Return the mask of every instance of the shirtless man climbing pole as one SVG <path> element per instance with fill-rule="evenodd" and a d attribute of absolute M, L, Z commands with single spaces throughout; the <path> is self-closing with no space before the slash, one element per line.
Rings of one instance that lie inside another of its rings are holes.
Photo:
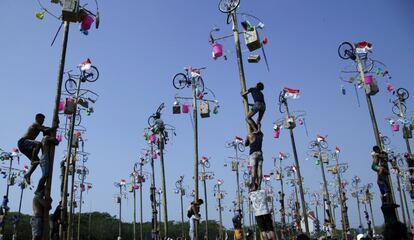
<path fill-rule="evenodd" d="M 23 153 L 31 162 L 31 166 L 29 170 L 25 175 L 24 178 L 28 185 L 30 182 L 30 178 L 33 173 L 40 162 L 38 155 L 39 152 L 42 147 L 42 143 L 35 140 L 38 136 L 41 131 L 44 134 L 55 129 L 43 126 L 44 121 L 45 117 L 42 113 L 37 113 L 35 118 L 35 122 L 31 125 L 23 136 L 18 141 L 18 147 L 21 153 Z"/>

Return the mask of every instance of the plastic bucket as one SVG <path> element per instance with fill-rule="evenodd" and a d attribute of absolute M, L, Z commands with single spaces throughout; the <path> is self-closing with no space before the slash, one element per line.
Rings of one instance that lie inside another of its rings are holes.
<path fill-rule="evenodd" d="M 364 76 L 364 83 L 368 85 L 372 84 L 373 82 L 373 76 L 371 75 L 368 75 Z"/>
<path fill-rule="evenodd" d="M 274 131 L 274 138 L 277 138 L 275 139 L 279 138 L 280 134 L 280 131 Z"/>
<path fill-rule="evenodd" d="M 60 101 L 59 104 L 58 109 L 59 111 L 63 111 L 65 107 L 65 102 L 64 101 Z"/>
<path fill-rule="evenodd" d="M 84 19 L 81 24 L 81 29 L 84 30 L 88 30 L 90 29 L 92 24 L 94 21 L 93 17 L 92 17 L 89 15 L 87 15 Z"/>
<path fill-rule="evenodd" d="M 213 46 L 213 58 L 217 58 L 222 56 L 223 54 L 223 45 L 222 45 L 218 43 L 215 43 L 211 46 Z"/>
<path fill-rule="evenodd" d="M 392 131 L 397 132 L 399 131 L 400 127 L 400 125 L 398 124 L 395 123 L 391 124 Z"/>
<path fill-rule="evenodd" d="M 154 134 L 153 133 L 150 137 L 150 141 L 151 143 L 155 143 L 156 139 L 156 135 Z"/>
<path fill-rule="evenodd" d="M 189 104 L 185 103 L 182 105 L 182 112 L 185 113 L 189 113 Z"/>

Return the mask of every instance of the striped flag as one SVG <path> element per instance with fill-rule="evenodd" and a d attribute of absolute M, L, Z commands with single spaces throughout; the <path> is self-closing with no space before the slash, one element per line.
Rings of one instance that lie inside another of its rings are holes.
<path fill-rule="evenodd" d="M 298 89 L 294 89 L 286 87 L 284 89 L 285 94 L 284 92 L 284 97 L 286 98 L 290 98 L 295 99 L 299 98 L 299 96 L 300 90 Z"/>

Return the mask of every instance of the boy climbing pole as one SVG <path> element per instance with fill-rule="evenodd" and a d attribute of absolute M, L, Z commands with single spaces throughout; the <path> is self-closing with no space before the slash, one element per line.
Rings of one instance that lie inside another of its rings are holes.
<path fill-rule="evenodd" d="M 35 117 L 35 122 L 29 127 L 27 131 L 23 136 L 23 137 L 18 140 L 18 147 L 21 153 L 23 153 L 31 162 L 31 166 L 29 170 L 25 175 L 24 178 L 27 184 L 30 184 L 30 178 L 33 172 L 34 172 L 40 161 L 38 154 L 42 146 L 41 142 L 35 140 L 41 131 L 44 135 L 48 130 L 56 130 L 54 129 L 43 126 L 45 118 L 44 114 L 38 113 Z"/>
<path fill-rule="evenodd" d="M 265 112 L 266 108 L 266 105 L 264 100 L 264 96 L 262 92 L 264 90 L 264 86 L 262 82 L 258 82 L 255 87 L 249 88 L 247 92 L 242 93 L 242 96 L 245 97 L 250 93 L 252 96 L 254 103 L 255 104 L 248 104 L 252 106 L 252 107 L 246 117 L 246 120 L 250 128 L 253 132 L 258 132 L 261 128 L 261 121 Z M 256 114 L 257 112 L 258 114 L 257 120 L 255 123 L 252 117 Z"/>
<path fill-rule="evenodd" d="M 245 142 L 245 146 L 249 146 L 250 147 L 249 154 L 249 164 L 252 168 L 252 181 L 250 185 L 250 191 L 255 191 L 260 189 L 262 177 L 262 171 L 263 161 L 262 148 L 263 134 L 259 129 L 257 132 L 253 132 L 248 135 Z"/>

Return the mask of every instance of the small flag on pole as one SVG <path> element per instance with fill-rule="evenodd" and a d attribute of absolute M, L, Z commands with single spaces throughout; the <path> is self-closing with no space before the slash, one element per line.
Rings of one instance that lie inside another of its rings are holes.
<path fill-rule="evenodd" d="M 91 68 L 92 64 L 91 60 L 88 58 L 88 59 L 80 64 L 80 69 L 83 71 L 89 70 Z"/>
<path fill-rule="evenodd" d="M 294 89 L 286 87 L 284 89 L 285 94 L 284 95 L 285 98 L 290 98 L 295 99 L 299 98 L 299 96 L 300 90 L 298 89 Z"/>
<path fill-rule="evenodd" d="M 337 154 L 340 153 L 341 150 L 340 149 L 338 146 L 336 146 L 335 151 Z"/>

